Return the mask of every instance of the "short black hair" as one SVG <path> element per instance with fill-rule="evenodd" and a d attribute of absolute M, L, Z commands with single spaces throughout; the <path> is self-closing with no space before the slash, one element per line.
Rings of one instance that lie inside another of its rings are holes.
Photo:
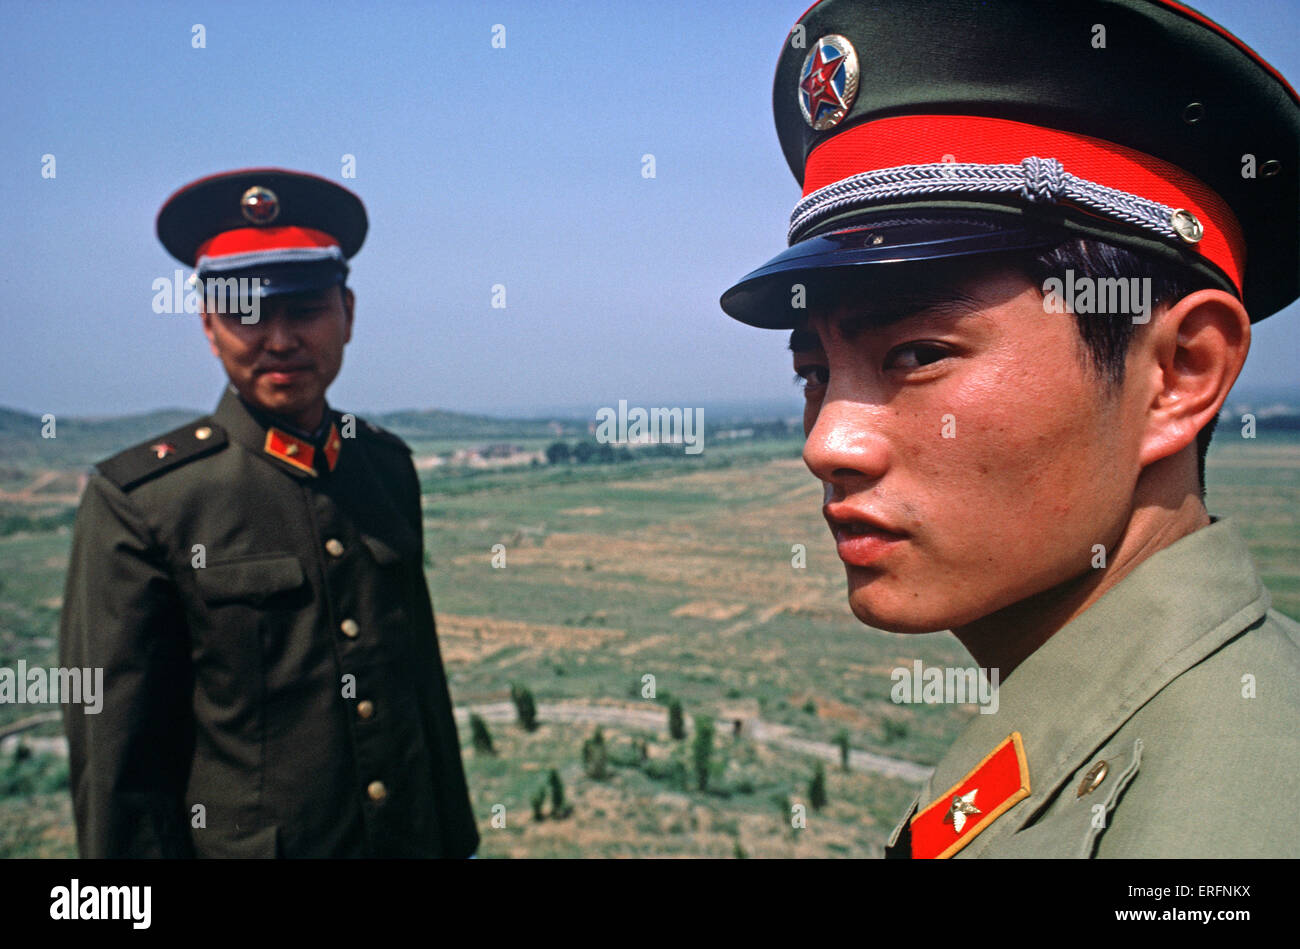
<path fill-rule="evenodd" d="M 1067 270 L 1073 270 L 1076 279 L 1150 278 L 1150 308 L 1176 301 L 1201 289 L 1218 289 L 1219 285 L 1207 276 L 1187 268 L 1151 259 L 1133 251 L 1099 240 L 1077 237 L 1044 251 L 1028 253 L 1021 261 L 1021 268 L 1029 279 L 1041 288 L 1049 278 L 1061 279 Z M 1129 314 L 1092 314 L 1075 312 L 1075 323 L 1084 344 L 1087 357 L 1101 379 L 1114 390 L 1123 384 L 1128 349 L 1137 328 Z M 1205 497 L 1205 459 L 1217 422 L 1217 416 L 1204 426 L 1197 434 L 1198 478 L 1203 501 Z"/>

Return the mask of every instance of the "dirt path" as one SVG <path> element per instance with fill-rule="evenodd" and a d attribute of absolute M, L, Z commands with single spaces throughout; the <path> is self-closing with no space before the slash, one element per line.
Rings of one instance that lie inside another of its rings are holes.
<path fill-rule="evenodd" d="M 599 724 L 666 731 L 668 714 L 664 708 L 638 708 L 566 702 L 555 704 L 539 704 L 537 711 L 539 721 L 551 721 L 569 724 Z M 769 723 L 756 718 L 744 721 L 742 734 L 752 740 L 837 763 L 841 759 L 838 745 L 798 737 L 793 727 Z M 849 770 L 892 777 L 916 784 L 924 783 L 933 769 L 908 761 L 851 749 L 849 759 Z M 517 716 L 513 703 L 506 701 L 495 703 L 455 709 L 458 726 L 465 727 L 472 711 L 488 722 L 501 724 L 515 721 Z"/>
<path fill-rule="evenodd" d="M 603 725 L 667 731 L 668 710 L 658 706 L 642 707 L 599 705 L 570 701 L 538 705 L 538 720 L 583 725 Z M 799 737 L 791 726 L 780 725 L 753 718 L 743 721 L 742 735 L 755 741 L 835 763 L 840 760 L 839 746 Z M 908 761 L 850 749 L 849 770 L 892 777 L 916 784 L 924 782 L 931 772 L 930 768 Z M 501 702 L 455 708 L 455 717 L 459 728 L 467 728 L 470 713 L 478 714 L 489 723 L 504 724 L 516 721 L 517 714 L 513 702 Z M 29 737 L 23 740 L 34 751 L 67 756 L 67 743 L 63 736 Z M 10 755 L 20 736 L 13 734 L 0 741 L 0 753 Z M 725 735 L 727 730 L 725 719 L 718 730 Z"/>

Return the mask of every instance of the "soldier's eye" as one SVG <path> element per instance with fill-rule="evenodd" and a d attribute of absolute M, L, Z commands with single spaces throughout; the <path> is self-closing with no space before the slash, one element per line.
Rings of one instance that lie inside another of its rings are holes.
<path fill-rule="evenodd" d="M 794 383 L 805 390 L 817 388 L 826 385 L 829 377 L 829 371 L 827 366 L 812 364 L 795 367 Z"/>
<path fill-rule="evenodd" d="M 937 344 L 929 343 L 912 342 L 894 348 L 885 356 L 884 367 L 887 370 L 895 369 L 905 371 L 918 369 L 949 357 L 951 353 L 947 348 Z"/>

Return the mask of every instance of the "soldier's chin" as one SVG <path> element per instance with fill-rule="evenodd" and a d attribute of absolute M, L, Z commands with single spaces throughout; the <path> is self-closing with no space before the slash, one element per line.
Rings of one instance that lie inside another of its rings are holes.
<path fill-rule="evenodd" d="M 866 582 L 856 581 L 850 572 L 848 594 L 849 604 L 854 616 L 865 625 L 887 632 L 906 634 L 930 633 L 951 628 L 944 617 L 930 614 L 924 595 L 916 597 L 905 591 L 882 589 L 879 579 Z"/>
<path fill-rule="evenodd" d="M 310 407 L 314 400 L 308 386 L 302 384 L 284 385 L 273 385 L 265 383 L 256 387 L 255 394 L 256 401 L 260 408 L 278 415 L 293 415 Z"/>

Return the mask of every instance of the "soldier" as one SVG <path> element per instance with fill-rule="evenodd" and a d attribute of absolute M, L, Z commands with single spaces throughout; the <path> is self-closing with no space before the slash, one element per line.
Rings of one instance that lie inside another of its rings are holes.
<path fill-rule="evenodd" d="M 981 666 L 1002 679 L 995 713 L 975 715 L 892 833 L 887 857 L 1300 856 L 1300 834 L 1290 808 L 1300 764 L 1300 625 L 1274 611 L 1236 526 L 1205 511 L 1203 458 L 1218 414 L 1248 352 L 1252 325 L 1300 295 L 1299 99 L 1283 78 L 1237 38 L 1191 9 L 1167 0 L 853 2 L 824 0 L 805 13 L 787 39 L 775 73 L 774 108 L 781 147 L 804 192 L 791 217 L 788 249 L 727 291 L 720 302 L 729 315 L 753 326 L 790 329 L 795 369 L 805 382 L 805 463 L 825 487 L 825 515 L 846 568 L 851 609 L 863 623 L 900 633 L 952 630 Z"/>
<path fill-rule="evenodd" d="M 466 857 L 478 843 L 424 574 L 420 487 L 406 444 L 378 427 L 332 409 L 324 400 L 352 333 L 354 295 L 346 285 L 348 261 L 364 240 L 368 219 L 358 197 L 325 179 L 273 168 L 224 173 L 186 185 L 163 204 L 157 234 L 169 253 L 197 272 L 204 332 L 231 381 L 215 412 L 100 463 L 87 486 L 78 514 L 61 621 L 61 663 L 105 669 L 102 713 L 65 715 L 79 849 L 86 857 Z"/>

